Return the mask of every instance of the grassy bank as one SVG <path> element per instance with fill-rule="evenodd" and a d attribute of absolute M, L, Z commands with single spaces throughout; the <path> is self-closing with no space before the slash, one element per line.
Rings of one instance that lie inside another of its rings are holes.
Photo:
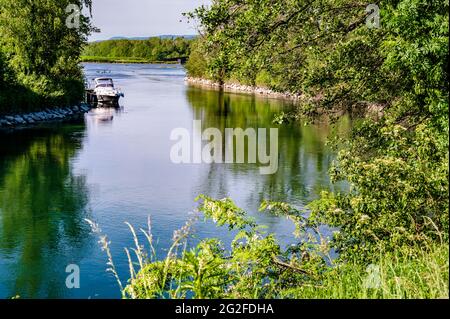
<path fill-rule="evenodd" d="M 320 231 L 320 225 L 315 222 L 313 217 L 302 217 L 298 211 L 285 204 L 266 202 L 260 208 L 276 215 L 283 215 L 293 221 L 296 227 L 293 237 L 298 242 L 285 248 L 277 240 L 275 234 L 267 233 L 229 199 L 217 200 L 201 195 L 198 210 L 201 215 L 191 219 L 181 229 L 174 231 L 171 247 L 163 259 L 156 257 L 155 240 L 152 235 L 150 219 L 148 230 L 141 229 L 147 240 L 145 244 L 140 242 L 133 227 L 129 225 L 134 238 L 135 246 L 126 250 L 128 256 L 130 273 L 127 287 L 123 286 L 115 268 L 107 237 L 99 233 L 101 242 L 109 257 L 109 271 L 115 275 L 124 298 L 149 299 L 158 298 L 241 299 L 295 298 L 346 299 L 359 298 L 363 299 L 424 298 L 449 298 L 449 253 L 448 238 L 435 241 L 430 238 L 420 243 L 412 245 L 400 244 L 394 247 L 382 240 L 377 240 L 375 252 L 366 260 L 356 254 L 349 258 L 334 255 L 332 247 L 336 244 Z M 202 239 L 194 248 L 189 243 L 193 237 L 196 220 L 203 217 L 212 221 L 219 227 L 238 231 L 230 247 L 217 238 Z M 98 225 L 90 222 L 94 230 L 100 233 Z"/>
<path fill-rule="evenodd" d="M 121 63 L 125 64 L 129 63 L 130 64 L 177 64 L 180 62 L 176 61 L 157 61 L 149 60 L 144 58 L 126 57 L 115 57 L 95 56 L 83 56 L 80 58 L 81 62 L 92 63 Z"/>
<path fill-rule="evenodd" d="M 285 298 L 320 299 L 426 299 L 449 298 L 449 247 L 445 244 L 434 245 L 427 250 L 422 250 L 421 248 L 401 249 L 395 252 L 380 253 L 370 265 L 362 266 L 358 264 L 344 264 L 330 270 L 324 277 L 321 283 L 315 286 L 308 285 L 282 292 L 281 296 Z"/>
<path fill-rule="evenodd" d="M 402 249 L 393 253 L 380 254 L 370 265 L 351 264 L 344 264 L 326 269 L 319 279 L 313 282 L 304 282 L 298 281 L 295 288 L 288 289 L 281 287 L 272 289 L 271 293 L 263 297 L 266 298 L 322 299 L 436 299 L 449 298 L 449 250 L 448 245 L 437 245 L 424 252 L 419 248 L 406 250 Z M 154 275 L 154 263 L 145 266 L 127 288 L 127 291 L 136 293 L 133 298 L 154 298 L 153 292 L 147 285 Z M 216 294 L 209 297 L 237 297 L 232 295 L 227 296 L 224 287 L 210 287 L 208 289 L 217 289 Z M 257 296 L 262 287 L 249 287 L 248 297 Z M 229 268 L 234 267 L 231 262 Z M 205 272 L 206 277 L 209 272 Z"/>

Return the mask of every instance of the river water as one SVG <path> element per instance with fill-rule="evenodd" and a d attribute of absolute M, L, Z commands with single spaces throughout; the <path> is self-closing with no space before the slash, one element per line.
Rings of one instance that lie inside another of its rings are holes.
<path fill-rule="evenodd" d="M 204 194 L 217 198 L 230 197 L 285 244 L 292 242 L 293 227 L 286 219 L 256 212 L 262 199 L 285 201 L 302 208 L 322 190 L 332 188 L 329 181 L 328 170 L 335 156 L 326 143 L 328 136 L 347 131 L 351 123 L 345 119 L 333 127 L 327 124 L 305 125 L 294 124 L 279 126 L 273 123 L 274 116 L 293 107 L 289 102 L 246 95 L 189 87 L 184 83 L 185 71 L 180 65 L 85 64 L 85 73 L 89 79 L 101 76 L 112 77 L 125 93 L 120 109 L 93 109 L 81 123 L 57 124 L 13 132 L 0 132 L 0 298 L 9 298 L 17 295 L 23 298 L 120 298 L 120 292 L 114 278 L 106 270 L 106 255 L 100 248 L 97 235 L 92 233 L 86 218 L 96 221 L 110 240 L 115 264 L 123 281 L 128 279 L 128 264 L 124 248 L 132 246 L 132 237 L 124 222 L 128 221 L 137 228 L 146 226 L 148 215 L 152 220 L 153 235 L 157 240 L 158 255 L 162 256 L 169 246 L 174 230 L 182 226 L 196 208 L 195 197 Z M 174 164 L 170 158 L 170 152 L 175 142 L 169 139 L 174 128 L 187 128 L 191 133 L 194 119 L 201 120 L 204 128 L 214 127 L 224 132 L 225 128 L 279 128 L 279 169 L 274 175 L 260 175 L 259 164 Z M 227 244 L 233 236 L 225 229 L 217 228 L 210 223 L 200 222 L 195 226 L 196 238 L 219 237 Z M 80 288 L 71 290 L 66 287 L 66 268 L 70 263 L 80 267 Z"/>

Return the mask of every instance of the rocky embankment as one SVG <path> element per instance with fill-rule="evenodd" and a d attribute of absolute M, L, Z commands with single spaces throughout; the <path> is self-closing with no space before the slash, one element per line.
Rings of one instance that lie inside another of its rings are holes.
<path fill-rule="evenodd" d="M 269 98 L 278 98 L 290 100 L 296 102 L 300 101 L 304 102 L 308 100 L 304 95 L 300 94 L 285 92 L 286 93 L 277 92 L 267 88 L 254 86 L 249 86 L 237 83 L 225 83 L 222 85 L 216 82 L 207 79 L 191 77 L 186 77 L 185 80 L 188 84 L 202 87 L 219 88 L 223 88 L 225 91 L 245 93 L 257 95 Z M 360 102 L 353 111 L 358 112 L 363 116 L 365 115 L 379 118 L 383 117 L 385 104 L 381 104 L 364 102 Z M 324 97 L 319 95 L 309 100 L 313 101 L 318 101 Z M 338 109 L 338 113 L 343 111 Z M 320 114 L 320 110 L 316 111 Z"/>
<path fill-rule="evenodd" d="M 297 101 L 302 99 L 302 95 L 293 93 L 285 92 L 277 92 L 267 88 L 254 86 L 250 86 L 237 83 L 225 83 L 222 85 L 216 82 L 206 79 L 190 77 L 186 77 L 185 80 L 188 84 L 207 87 L 218 88 L 222 87 L 225 91 L 248 93 L 258 95 L 265 97 L 272 98 L 279 98 L 292 100 Z"/>
<path fill-rule="evenodd" d="M 37 125 L 42 123 L 55 122 L 61 122 L 73 120 L 81 117 L 84 113 L 88 112 L 91 108 L 90 104 L 83 103 L 76 106 L 71 107 L 55 108 L 50 108 L 35 112 L 21 114 L 15 115 L 0 115 L 0 129 L 6 129 Z"/>

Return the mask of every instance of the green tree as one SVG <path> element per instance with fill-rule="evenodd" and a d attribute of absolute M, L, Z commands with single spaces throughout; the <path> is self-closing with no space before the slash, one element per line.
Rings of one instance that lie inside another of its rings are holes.
<path fill-rule="evenodd" d="M 253 84 L 259 83 L 279 91 L 289 91 L 302 94 L 304 98 L 297 112 L 301 115 L 313 115 L 319 112 L 352 111 L 364 113 L 372 107 L 382 114 L 381 118 L 366 117 L 354 130 L 353 135 L 341 152 L 333 171 L 334 180 L 347 180 L 352 188 L 349 194 L 324 193 L 321 199 L 311 204 L 312 216 L 318 221 L 338 228 L 332 245 L 339 250 L 341 258 L 369 260 L 379 248 L 394 250 L 403 245 L 424 244 L 430 240 L 448 240 L 448 21 L 449 1 L 395 0 L 376 1 L 380 9 L 381 25 L 377 28 L 368 28 L 367 23 L 366 3 L 356 0 L 278 0 L 272 1 L 250 0 L 215 0 L 210 7 L 200 7 L 188 16 L 199 20 L 202 37 L 194 48 L 187 67 L 190 74 L 222 81 L 236 81 Z M 207 66 L 199 68 L 201 56 Z"/>
<path fill-rule="evenodd" d="M 18 84 L 40 98 L 36 100 L 24 100 L 12 107 L 19 110 L 24 109 L 65 105 L 79 102 L 83 95 L 83 77 L 79 61 L 79 57 L 83 46 L 87 39 L 87 35 L 93 30 L 88 17 L 81 15 L 79 28 L 71 28 L 65 23 L 71 12 L 65 12 L 70 4 L 76 4 L 79 8 L 86 7 L 90 8 L 91 0 L 80 0 L 76 1 L 38 0 L 34 1 L 22 0 L 15 1 L 9 0 L 0 0 L 0 48 L 4 54 L 8 67 L 13 71 Z"/>

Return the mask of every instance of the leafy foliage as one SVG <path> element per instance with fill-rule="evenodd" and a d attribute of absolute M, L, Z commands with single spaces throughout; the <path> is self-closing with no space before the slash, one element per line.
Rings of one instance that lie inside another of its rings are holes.
<path fill-rule="evenodd" d="M 381 23 L 380 28 L 368 28 L 366 24 L 366 3 L 355 0 L 304 0 L 300 1 L 286 0 L 267 1 L 253 0 L 215 0 L 211 7 L 201 7 L 188 16 L 199 20 L 203 37 L 190 58 L 195 60 L 199 55 L 195 50 L 203 51 L 207 65 L 202 76 L 222 81 L 236 81 L 266 86 L 279 91 L 289 91 L 304 94 L 303 104 L 297 113 L 308 115 L 337 110 L 366 110 L 372 106 L 382 114 L 381 118 L 366 117 L 354 130 L 352 137 L 347 140 L 332 171 L 333 181 L 344 180 L 349 182 L 352 190 L 347 194 L 324 192 L 320 199 L 310 204 L 315 223 L 328 225 L 337 228 L 332 244 L 343 260 L 369 261 L 379 249 L 393 251 L 403 246 L 424 245 L 430 240 L 448 243 L 448 131 L 448 1 L 390 0 L 376 2 L 380 9 Z M 277 118 L 278 122 L 288 118 L 299 118 L 295 115 Z"/>
<path fill-rule="evenodd" d="M 188 16 L 200 20 L 202 35 L 201 44 L 195 48 L 202 54 L 193 54 L 192 60 L 202 56 L 207 65 L 207 70 L 203 76 L 225 81 L 233 79 L 246 83 L 265 85 L 280 91 L 291 91 L 321 97 L 321 101 L 330 104 L 344 103 L 349 106 L 363 102 L 389 103 L 403 95 L 423 93 L 429 88 L 434 88 L 435 102 L 445 109 L 446 86 L 448 58 L 448 1 L 428 1 L 412 0 L 376 2 L 381 11 L 381 28 L 370 28 L 366 26 L 366 3 L 355 0 L 304 0 L 300 1 L 288 0 L 265 1 L 255 0 L 215 0 L 211 7 L 202 6 Z"/>
<path fill-rule="evenodd" d="M 135 298 L 184 298 L 188 297 L 201 298 L 262 298 L 277 294 L 276 289 L 282 286 L 293 287 L 299 278 L 307 279 L 308 273 L 324 263 L 317 263 L 316 258 L 310 258 L 307 266 L 310 270 L 301 269 L 300 262 L 292 257 L 299 253 L 294 250 L 282 251 L 273 234 L 266 235 L 260 228 L 245 216 L 247 215 L 229 199 L 215 200 L 202 195 L 199 209 L 207 219 L 212 219 L 220 226 L 228 226 L 230 230 L 238 230 L 229 252 L 219 240 L 215 239 L 202 240 L 197 246 L 191 249 L 184 249 L 180 252 L 174 253 L 176 247 L 182 245 L 178 238 L 188 239 L 189 233 L 185 231 L 191 227 L 188 227 L 174 236 L 174 244 L 165 260 L 148 263 L 141 269 L 137 276 L 132 278 L 131 282 L 125 290 L 126 295 Z M 283 261 L 288 255 L 292 256 L 289 263 Z"/>
<path fill-rule="evenodd" d="M 82 98 L 84 89 L 82 71 L 79 65 L 79 58 L 83 45 L 87 39 L 87 35 L 93 30 L 88 17 L 81 15 L 80 20 L 80 28 L 70 28 L 65 24 L 69 14 L 65 11 L 68 5 L 73 4 L 90 8 L 92 2 L 87 0 L 69 1 L 43 0 L 31 1 L 21 0 L 17 1 L 0 0 L 0 62 L 2 74 L 0 76 L 3 88 L 0 94 L 0 112 L 14 112 L 36 108 L 68 105 L 79 102 Z"/>
<path fill-rule="evenodd" d="M 413 132 L 409 132 L 399 125 L 384 127 L 379 123 L 361 129 L 357 132 L 379 133 L 381 146 L 380 150 L 369 144 L 365 135 L 356 136 L 340 154 L 334 170 L 334 180 L 345 178 L 352 186 L 351 194 L 341 194 L 323 193 L 321 198 L 310 205 L 314 216 L 320 221 L 339 228 L 334 243 L 343 258 L 354 258 L 369 259 L 380 249 L 395 250 L 404 245 L 408 246 L 424 244 L 431 239 L 441 242 L 448 242 L 448 145 L 422 123 Z"/>
<path fill-rule="evenodd" d="M 369 267 L 365 264 L 349 262 L 343 263 L 329 257 L 330 248 L 319 234 L 307 229 L 315 224 L 314 219 L 303 217 L 299 211 L 282 203 L 263 203 L 261 209 L 269 209 L 275 213 L 287 216 L 297 223 L 296 235 L 299 239 L 299 244 L 283 249 L 272 234 L 266 234 L 258 227 L 252 223 L 235 224 L 237 215 L 245 219 L 245 214 L 228 199 L 216 200 L 203 196 L 199 209 L 207 218 L 214 211 L 214 219 L 222 226 L 228 225 L 232 229 L 240 229 L 228 250 L 218 239 L 205 239 L 191 249 L 186 248 L 191 223 L 174 237 L 174 243 L 165 260 L 149 258 L 141 264 L 142 253 L 137 253 L 140 271 L 135 275 L 133 264 L 130 263 L 131 279 L 123 292 L 125 298 L 307 298 L 444 298 L 448 296 L 448 245 L 429 245 L 426 249 L 420 250 L 415 247 L 405 247 L 392 253 L 381 250 L 372 258 L 376 264 Z M 137 247 L 134 252 L 143 252 L 142 248 L 135 238 Z M 375 279 L 369 277 L 371 268 L 375 270 Z M 243 224 L 248 225 L 241 230 Z M 149 242 L 152 248 L 151 238 Z"/>

